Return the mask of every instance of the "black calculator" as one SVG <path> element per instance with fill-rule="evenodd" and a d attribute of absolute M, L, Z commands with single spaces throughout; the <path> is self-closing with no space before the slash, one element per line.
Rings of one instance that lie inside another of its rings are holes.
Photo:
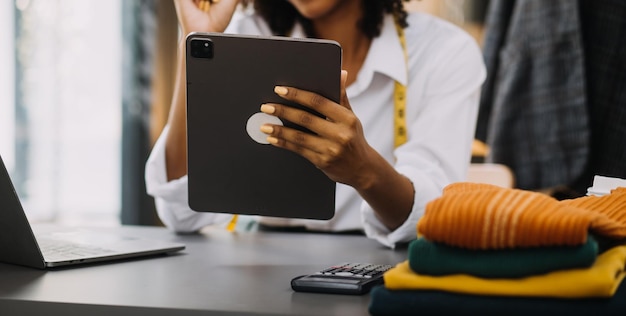
<path fill-rule="evenodd" d="M 393 265 L 362 263 L 346 263 L 329 267 L 313 274 L 299 276 L 291 280 L 291 286 L 294 291 L 303 292 L 361 295 L 369 292 L 373 286 L 383 284 L 383 273 L 393 267 Z"/>

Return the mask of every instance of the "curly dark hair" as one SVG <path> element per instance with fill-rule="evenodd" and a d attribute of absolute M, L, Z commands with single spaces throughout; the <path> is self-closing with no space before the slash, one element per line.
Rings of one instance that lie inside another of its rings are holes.
<path fill-rule="evenodd" d="M 308 37 L 316 37 L 311 21 L 302 16 L 295 8 L 292 4 L 287 1 L 265 0 L 254 0 L 253 3 L 255 9 L 258 14 L 265 19 L 274 35 L 287 36 L 292 29 L 295 23 L 298 22 L 303 26 L 305 32 Z M 380 35 L 383 19 L 385 13 L 391 13 L 402 28 L 406 28 L 408 24 L 406 20 L 407 13 L 403 5 L 403 1 L 407 2 L 410 0 L 361 0 L 364 11 L 364 15 L 358 26 L 365 35 L 371 39 Z"/>

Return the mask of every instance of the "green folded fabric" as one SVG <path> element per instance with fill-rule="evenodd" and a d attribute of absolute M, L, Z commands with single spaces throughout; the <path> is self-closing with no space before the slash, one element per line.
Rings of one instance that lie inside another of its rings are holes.
<path fill-rule="evenodd" d="M 598 254 L 598 243 L 590 234 L 585 244 L 574 247 L 558 247 L 524 248 L 501 250 L 487 250 L 481 251 L 458 248 L 439 243 L 434 243 L 421 237 L 409 243 L 408 256 L 409 265 L 413 271 L 420 274 L 437 276 L 462 273 L 485 278 L 513 278 L 541 274 L 557 270 L 588 267 L 592 265 Z"/>

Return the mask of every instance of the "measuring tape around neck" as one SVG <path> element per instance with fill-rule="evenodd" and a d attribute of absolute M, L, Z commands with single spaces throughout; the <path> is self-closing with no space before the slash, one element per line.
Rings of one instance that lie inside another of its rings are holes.
<path fill-rule="evenodd" d="M 394 98 L 394 149 L 407 142 L 406 110 L 406 86 L 396 80 L 395 83 L 393 98 Z M 396 28 L 403 51 L 406 66 L 408 71 L 408 54 L 406 44 L 406 40 L 402 26 L 396 21 Z"/>

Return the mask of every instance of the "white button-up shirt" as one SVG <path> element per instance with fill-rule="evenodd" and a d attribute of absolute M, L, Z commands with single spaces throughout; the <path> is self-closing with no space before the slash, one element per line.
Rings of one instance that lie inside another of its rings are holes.
<path fill-rule="evenodd" d="M 341 184 L 336 186 L 336 215 L 330 220 L 287 219 L 281 218 L 260 218 L 261 222 L 274 225 L 305 226 L 309 229 L 335 231 L 362 229 L 367 235 L 390 247 L 416 237 L 416 225 L 423 213 L 427 203 L 440 195 L 447 184 L 464 180 L 468 169 L 477 115 L 480 87 L 486 75 L 481 52 L 474 39 L 454 25 L 426 14 L 410 13 L 407 19 L 409 26 L 404 30 L 409 58 L 407 66 L 392 15 L 385 18 L 380 37 L 373 39 L 367 56 L 355 82 L 347 88 L 348 98 L 354 112 L 361 121 L 367 142 L 400 173 L 410 179 L 415 189 L 414 202 L 410 215 L 400 227 L 392 231 L 385 227 L 377 218 L 372 208 L 352 187 Z M 178 232 L 192 232 L 211 224 L 224 224 L 232 218 L 232 214 L 207 213 L 195 212 L 188 207 L 187 176 L 167 182 L 165 162 L 165 139 L 170 127 L 166 126 L 154 147 L 146 165 L 146 183 L 148 193 L 154 197 L 159 216 L 166 226 Z M 395 80 L 407 86 L 406 105 L 406 118 L 408 133 L 408 142 L 394 149 L 393 98 Z M 227 32 L 261 35 L 271 35 L 269 28 L 258 15 L 247 14 L 232 22 Z M 297 26 L 291 36 L 304 37 L 302 29 Z"/>

